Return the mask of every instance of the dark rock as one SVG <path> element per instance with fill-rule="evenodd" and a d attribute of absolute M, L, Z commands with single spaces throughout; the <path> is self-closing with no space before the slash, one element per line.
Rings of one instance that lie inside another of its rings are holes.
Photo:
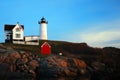
<path fill-rule="evenodd" d="M 35 68 L 39 66 L 39 65 L 38 61 L 34 60 L 30 60 L 32 61 L 28 62 L 28 66 L 33 70 L 37 69 Z"/>
<path fill-rule="evenodd" d="M 0 79 L 3 78 L 1 79 L 6 79 L 6 75 L 9 71 L 10 73 L 10 65 L 6 63 L 2 63 L 1 65 L 0 63 Z"/>
<path fill-rule="evenodd" d="M 94 48 L 90 47 L 85 44 L 81 44 L 67 43 L 61 45 L 61 42 L 59 46 L 59 44 L 52 46 L 53 52 L 51 55 L 43 56 L 35 53 L 41 53 L 37 51 L 39 51 L 39 47 L 37 46 L 30 46 L 37 50 L 31 50 L 28 46 L 22 45 L 13 45 L 5 44 L 5 46 L 0 44 L 0 80 L 43 80 L 119 80 L 120 76 L 120 62 L 119 64 L 120 58 L 120 49 L 113 48 L 107 47 L 109 48 Z M 53 53 L 59 53 L 62 52 L 63 54 L 62 56 L 54 55 Z M 27 49 L 26 50 L 26 51 L 23 50 Z M 21 50 L 18 49 L 20 48 Z M 56 49 L 59 48 L 61 49 Z"/>
<path fill-rule="evenodd" d="M 6 49 L 0 49 L 0 53 L 5 53 L 6 51 Z"/>
<path fill-rule="evenodd" d="M 50 55 L 52 56 L 49 56 L 45 58 L 43 58 L 41 59 L 39 68 L 37 68 L 37 71 L 39 72 L 35 73 L 41 77 L 42 76 L 55 77 L 59 77 L 57 76 L 61 77 L 59 76 L 66 77 L 64 76 L 71 77 L 75 77 L 79 75 L 85 74 L 86 68 L 86 63 L 84 61 L 77 59 L 73 58 L 69 58 L 60 56 L 56 56 Z"/>

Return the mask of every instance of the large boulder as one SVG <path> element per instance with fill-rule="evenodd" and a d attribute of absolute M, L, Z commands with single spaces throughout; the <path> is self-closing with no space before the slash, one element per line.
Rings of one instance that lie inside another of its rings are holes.
<path fill-rule="evenodd" d="M 0 49 L 0 53 L 5 53 L 6 51 L 6 49 Z"/>
<path fill-rule="evenodd" d="M 75 77 L 85 74 L 87 64 L 86 66 L 86 63 L 83 61 L 75 58 L 71 58 L 60 56 L 56 56 L 52 55 L 41 59 L 40 64 L 40 65 L 37 69 L 36 71 L 37 77 L 45 77 L 43 76 L 52 77 L 61 77 L 59 76 L 63 77 L 67 76 L 68 77 Z"/>
<path fill-rule="evenodd" d="M 6 75 L 6 73 L 10 72 L 10 65 L 6 63 L 1 63 L 0 66 L 0 79 L 5 79 Z"/>

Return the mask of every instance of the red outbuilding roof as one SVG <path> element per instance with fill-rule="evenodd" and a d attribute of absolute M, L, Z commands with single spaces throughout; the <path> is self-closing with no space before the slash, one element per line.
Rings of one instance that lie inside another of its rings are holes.
<path fill-rule="evenodd" d="M 44 42 L 41 47 L 41 54 L 51 54 L 51 46 L 46 42 Z"/>

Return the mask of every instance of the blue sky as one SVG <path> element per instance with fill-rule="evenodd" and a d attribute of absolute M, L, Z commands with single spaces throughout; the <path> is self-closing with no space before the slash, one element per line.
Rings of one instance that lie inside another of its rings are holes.
<path fill-rule="evenodd" d="M 0 33 L 0 42 L 4 42 L 5 37 L 4 36 L 4 24 L 16 24 L 18 21 L 21 25 L 22 23 L 25 27 L 25 33 L 24 31 L 25 36 L 32 35 L 39 35 L 39 26 L 38 21 L 44 16 L 48 22 L 48 39 L 51 40 L 58 40 L 74 42 L 80 42 L 78 43 L 84 42 L 88 43 L 88 45 L 95 47 L 103 47 L 108 46 L 119 47 L 120 49 L 120 0 L 1 0 L 0 3 L 0 28 L 1 26 Z"/>

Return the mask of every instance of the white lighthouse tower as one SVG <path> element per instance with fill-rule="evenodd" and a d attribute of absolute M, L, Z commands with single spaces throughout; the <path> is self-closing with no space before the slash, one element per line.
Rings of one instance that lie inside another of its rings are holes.
<path fill-rule="evenodd" d="M 43 16 L 41 20 L 41 21 L 38 22 L 39 25 L 40 23 L 40 39 L 43 40 L 47 40 L 47 27 L 48 21 L 46 21 L 46 20 Z"/>

